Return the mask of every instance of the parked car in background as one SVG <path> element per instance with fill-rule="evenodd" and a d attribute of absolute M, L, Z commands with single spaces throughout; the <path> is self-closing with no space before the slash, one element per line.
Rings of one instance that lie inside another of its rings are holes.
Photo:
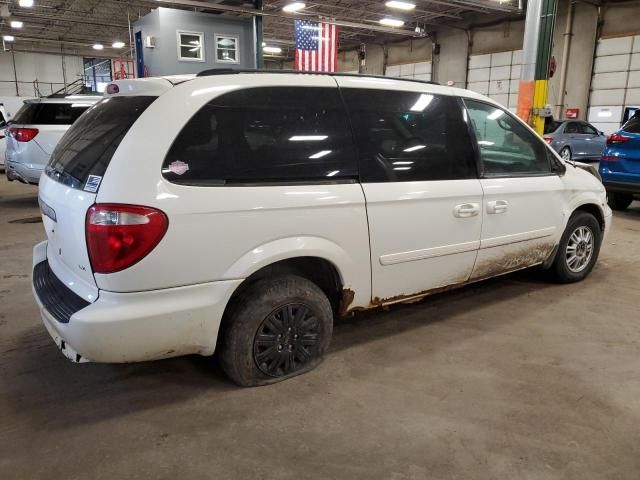
<path fill-rule="evenodd" d="M 634 198 L 640 196 L 640 113 L 636 112 L 618 131 L 610 135 L 607 140 L 607 145 L 600 160 L 599 171 L 608 194 L 609 205 L 616 210 L 624 210 L 630 205 Z"/>
<path fill-rule="evenodd" d="M 545 125 L 544 134 L 544 139 L 565 161 L 572 160 L 578 160 L 595 161 L 599 160 L 605 147 L 606 141 L 606 135 L 587 122 L 574 120 L 567 120 L 565 121 L 552 121 Z"/>
<path fill-rule="evenodd" d="M 5 160 L 6 140 L 6 130 L 8 118 L 4 105 L 0 103 L 0 170 L 4 169 Z"/>
<path fill-rule="evenodd" d="M 560 283 L 584 280 L 594 266 L 612 218 L 603 185 L 594 174 L 562 161 L 531 128 L 491 99 L 473 92 L 423 82 L 328 74 L 213 72 L 177 83 L 168 79 L 121 80 L 107 86 L 108 96 L 79 119 L 57 147 L 39 185 L 39 198 L 47 240 L 34 247 L 33 286 L 44 324 L 60 349 L 71 361 L 134 362 L 195 353 L 208 356 L 217 351 L 224 371 L 239 385 L 262 385 L 305 372 L 317 365 L 329 346 L 334 319 L 350 312 L 416 300 L 429 294 L 536 265 L 546 267 Z"/>
<path fill-rule="evenodd" d="M 6 141 L 6 174 L 9 181 L 16 180 L 26 183 L 37 184 L 41 174 L 49 160 L 54 149 L 62 137 L 73 123 L 91 106 L 103 97 L 98 96 L 75 95 L 59 98 L 44 98 L 25 101 L 21 109 L 17 112 L 7 130 Z"/>

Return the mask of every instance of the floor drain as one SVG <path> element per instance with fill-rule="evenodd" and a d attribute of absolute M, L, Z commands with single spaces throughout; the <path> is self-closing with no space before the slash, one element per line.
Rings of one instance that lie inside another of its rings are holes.
<path fill-rule="evenodd" d="M 39 216 L 34 216 L 36 217 L 28 217 L 9 221 L 8 223 L 15 224 L 22 224 L 41 223 L 43 219 Z"/>

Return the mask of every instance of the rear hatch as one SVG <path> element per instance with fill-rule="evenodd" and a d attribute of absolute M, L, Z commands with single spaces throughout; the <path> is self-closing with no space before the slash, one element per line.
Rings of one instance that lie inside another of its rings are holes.
<path fill-rule="evenodd" d="M 66 133 L 55 149 L 39 185 L 39 200 L 48 241 L 47 256 L 50 266 L 56 276 L 78 295 L 91 302 L 95 301 L 98 293 L 88 253 L 85 235 L 85 220 L 88 209 L 94 204 L 103 177 L 114 153 L 128 131 L 141 114 L 157 97 L 151 96 L 106 98 L 89 109 Z"/>
<path fill-rule="evenodd" d="M 31 141 L 47 155 L 51 155 L 57 144 L 68 129 L 89 107 L 97 101 L 97 97 L 70 97 L 63 100 L 42 100 L 26 101 L 13 120 L 11 128 L 28 128 L 37 129 L 37 133 Z"/>
<path fill-rule="evenodd" d="M 640 115 L 635 115 L 624 125 L 618 133 L 609 137 L 609 143 L 613 137 L 615 143 L 609 144 L 605 155 L 608 162 L 609 169 L 613 172 L 627 173 L 636 175 L 640 175 Z"/>

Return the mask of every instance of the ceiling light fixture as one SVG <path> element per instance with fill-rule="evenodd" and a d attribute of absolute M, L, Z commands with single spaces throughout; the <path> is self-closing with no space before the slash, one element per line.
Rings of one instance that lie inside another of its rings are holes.
<path fill-rule="evenodd" d="M 404 25 L 404 21 L 403 20 L 392 18 L 386 17 L 379 20 L 380 25 L 395 27 L 400 27 Z"/>
<path fill-rule="evenodd" d="M 285 12 L 296 12 L 305 8 L 305 3 L 301 2 L 293 2 L 284 6 L 282 10 Z"/>
<path fill-rule="evenodd" d="M 112 43 L 112 48 L 119 49 L 124 47 L 125 45 L 125 43 L 120 41 L 116 41 Z"/>
<path fill-rule="evenodd" d="M 278 54 L 282 53 L 282 48 L 278 47 L 270 46 L 264 46 L 262 50 L 266 53 L 274 54 Z"/>
<path fill-rule="evenodd" d="M 416 5 L 413 3 L 402 1 L 393 0 L 386 2 L 386 6 L 390 8 L 393 8 L 401 10 L 405 10 L 405 11 L 414 9 Z"/>
<path fill-rule="evenodd" d="M 19 29 L 23 27 L 23 22 L 21 21 L 13 20 L 15 21 L 11 21 L 10 24 L 11 28 Z"/>
<path fill-rule="evenodd" d="M 104 46 L 101 44 L 97 43 L 93 45 L 93 49 L 98 50 L 103 50 Z"/>
<path fill-rule="evenodd" d="M 34 3 L 34 1 L 32 0 L 19 0 L 19 6 L 24 8 L 28 8 L 33 7 Z"/>
<path fill-rule="evenodd" d="M 11 35 L 4 35 L 3 38 L 4 41 L 7 42 L 11 42 L 15 41 L 15 37 Z"/>

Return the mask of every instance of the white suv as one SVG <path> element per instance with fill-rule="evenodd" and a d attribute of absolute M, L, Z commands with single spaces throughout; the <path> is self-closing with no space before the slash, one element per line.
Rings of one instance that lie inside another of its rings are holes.
<path fill-rule="evenodd" d="M 218 355 L 225 372 L 240 385 L 266 384 L 304 372 L 317 365 L 329 345 L 334 318 L 356 311 L 417 299 L 434 292 L 540 264 L 564 282 L 580 281 L 592 270 L 612 218 L 603 187 L 597 177 L 573 164 L 565 164 L 528 126 L 488 98 L 469 91 L 413 81 L 346 75 L 236 72 L 223 74 L 212 70 L 192 79 L 122 80 L 108 86 L 109 96 L 88 111 L 67 133 L 55 151 L 40 184 L 39 195 L 48 240 L 34 248 L 33 286 L 47 329 L 66 356 L 75 361 L 132 362 L 189 354 Z"/>
<path fill-rule="evenodd" d="M 102 96 L 76 95 L 62 97 L 49 97 L 30 100 L 26 100 L 21 108 L 15 115 L 6 131 L 6 174 L 9 181 L 16 180 L 26 183 L 37 184 L 44 168 L 57 144 L 76 119 L 92 105 L 101 100 Z"/>

